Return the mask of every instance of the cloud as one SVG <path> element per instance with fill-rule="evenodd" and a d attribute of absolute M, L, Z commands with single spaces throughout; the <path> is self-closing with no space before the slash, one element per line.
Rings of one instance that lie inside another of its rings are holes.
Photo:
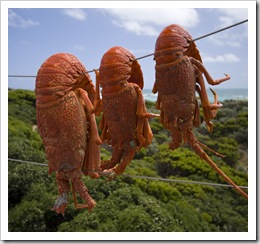
<path fill-rule="evenodd" d="M 28 27 L 38 26 L 39 24 L 39 22 L 28 19 L 26 20 L 14 12 L 13 10 L 9 9 L 8 12 L 8 25 L 13 27 L 30 28 Z"/>
<path fill-rule="evenodd" d="M 246 9 L 241 8 L 241 9 L 235 8 L 229 9 L 227 8 L 223 9 L 219 8 L 221 9 L 216 9 L 220 14 L 219 18 L 220 24 L 219 28 L 220 27 L 225 27 L 236 23 L 244 20 L 248 18 L 248 10 Z"/>
<path fill-rule="evenodd" d="M 85 20 L 87 16 L 86 12 L 82 9 L 76 8 L 69 8 L 67 9 L 63 9 L 62 13 L 63 11 L 63 15 L 64 14 L 68 16 L 77 20 L 81 20 L 81 21 Z"/>
<path fill-rule="evenodd" d="M 196 26 L 199 22 L 199 17 L 197 11 L 194 9 L 181 9 L 171 8 L 165 9 L 161 8 L 148 8 L 144 9 L 140 8 L 135 9 L 127 8 L 113 8 L 109 9 L 102 9 L 103 12 L 112 16 L 112 23 L 117 26 L 121 27 L 130 32 L 133 32 L 137 35 L 157 36 L 159 34 L 163 27 L 168 26 L 166 25 L 177 23 L 185 27 L 192 27 Z"/>
<path fill-rule="evenodd" d="M 74 49 L 82 51 L 85 50 L 85 47 L 81 45 L 77 45 L 77 44 L 73 46 Z"/>
<path fill-rule="evenodd" d="M 210 41 L 214 44 L 218 46 L 225 46 L 236 47 L 240 47 L 243 40 L 247 37 L 246 34 L 241 33 L 237 33 L 231 34 L 227 32 L 222 32 L 222 34 L 218 35 L 211 36 L 207 39 Z"/>
<path fill-rule="evenodd" d="M 237 56 L 231 53 L 227 53 L 229 54 L 219 55 L 215 57 L 208 56 L 204 56 L 203 58 L 203 62 L 205 63 L 208 62 L 215 63 L 213 62 L 229 63 L 239 62 L 240 60 Z"/>
<path fill-rule="evenodd" d="M 141 35 L 156 36 L 158 33 L 154 27 L 147 25 L 143 25 L 137 21 L 126 21 L 123 20 L 119 21 L 112 21 L 113 24 L 117 26 L 125 29 L 131 32 L 133 32 L 137 35 Z"/>
<path fill-rule="evenodd" d="M 240 47 L 241 47 L 246 38 L 248 38 L 247 29 L 247 23 L 243 23 L 245 24 L 240 25 L 240 31 L 237 30 L 238 27 L 235 29 L 232 28 L 218 34 L 218 35 L 211 36 L 207 39 L 210 41 L 214 44 L 219 46 Z M 216 28 L 224 28 L 247 19 L 248 18 L 248 14 L 247 9 L 239 9 L 234 8 L 230 9 L 214 9 L 215 12 L 216 10 L 218 21 L 219 19 L 219 23 Z"/>
<path fill-rule="evenodd" d="M 145 54 L 152 53 L 155 51 L 152 49 L 140 48 L 142 49 L 130 49 L 129 51 L 134 54 Z"/>

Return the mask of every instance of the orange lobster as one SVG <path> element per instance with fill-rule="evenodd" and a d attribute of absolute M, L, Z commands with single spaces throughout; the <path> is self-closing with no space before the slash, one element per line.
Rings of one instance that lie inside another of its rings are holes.
<path fill-rule="evenodd" d="M 43 141 L 48 162 L 49 174 L 56 171 L 56 177 L 59 195 L 53 208 L 56 212 L 64 215 L 68 202 L 68 196 L 70 189 L 69 183 L 71 180 L 75 207 L 78 208 L 88 208 L 89 212 L 95 206 L 95 202 L 88 193 L 88 190 L 81 179 L 82 171 L 93 178 L 97 178 L 99 174 L 90 171 L 99 171 L 100 155 L 99 147 L 100 141 L 95 119 L 93 103 L 95 95 L 95 91 L 94 86 L 83 64 L 74 55 L 63 53 L 57 53 L 48 58 L 42 65 L 39 70 L 36 79 L 36 86 L 35 90 L 36 96 L 36 112 L 39 131 Z M 86 205 L 77 204 L 75 192 L 79 194 L 86 202 Z"/>
<path fill-rule="evenodd" d="M 192 131 L 193 127 L 197 127 L 201 124 L 200 119 L 199 105 L 195 95 L 196 91 L 199 95 L 203 110 L 204 119 L 209 131 L 212 131 L 213 125 L 211 119 L 215 118 L 218 108 L 223 107 L 218 101 L 217 94 L 211 89 L 214 95 L 214 103 L 210 104 L 206 91 L 205 85 L 202 74 L 206 77 L 207 82 L 214 86 L 231 78 L 227 74 L 225 78 L 214 81 L 203 65 L 199 52 L 189 33 L 185 29 L 178 25 L 173 25 L 166 26 L 156 40 L 154 58 L 156 62 L 155 71 L 156 69 L 156 80 L 153 89 L 153 93 L 158 93 L 156 106 L 160 111 L 160 120 L 164 127 L 171 131 L 172 135 L 172 141 L 168 147 L 173 150 L 179 147 L 182 142 L 190 144 L 191 148 L 216 171 L 241 194 L 246 198 L 249 196 L 244 192 L 225 174 L 219 168 L 204 151 L 202 147 L 210 150 L 218 156 L 223 156 L 206 147 L 206 146 L 198 141 Z"/>
<path fill-rule="evenodd" d="M 95 103 L 96 113 L 103 111 L 100 126 L 102 131 L 101 140 L 113 146 L 113 153 L 111 159 L 107 161 L 102 161 L 101 167 L 103 171 L 109 174 L 111 178 L 117 175 L 122 174 L 135 155 L 135 152 L 143 147 L 147 147 L 152 141 L 153 135 L 148 122 L 148 118 L 160 116 L 155 114 L 147 113 L 141 89 L 143 88 L 143 76 L 140 65 L 133 55 L 127 50 L 122 47 L 116 46 L 107 51 L 103 56 L 100 64 L 99 73 L 96 70 L 96 90 L 97 94 Z M 102 106 L 101 103 L 99 89 L 102 85 Z"/>

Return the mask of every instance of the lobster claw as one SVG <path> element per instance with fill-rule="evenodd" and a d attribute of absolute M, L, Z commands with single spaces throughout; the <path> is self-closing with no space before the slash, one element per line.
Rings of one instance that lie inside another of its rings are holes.
<path fill-rule="evenodd" d="M 131 75 L 129 79 L 128 78 L 128 82 L 137 84 L 140 88 L 142 90 L 144 85 L 143 74 L 142 69 L 141 71 L 141 67 L 138 61 L 134 59 L 135 60 L 131 61 Z"/>

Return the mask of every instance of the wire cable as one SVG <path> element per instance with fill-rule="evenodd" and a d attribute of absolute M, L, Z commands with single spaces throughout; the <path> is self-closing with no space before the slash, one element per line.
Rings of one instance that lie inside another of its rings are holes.
<path fill-rule="evenodd" d="M 193 42 L 204 38 L 212 35 L 223 31 L 234 27 L 242 24 L 248 22 L 248 19 L 242 21 L 229 26 L 223 28 L 210 33 L 204 35 L 196 38 L 192 40 Z M 9 78 L 19 78 L 17 77 L 24 78 L 33 78 L 37 77 L 34 75 L 8 75 Z M 134 59 L 133 61 L 143 59 L 151 56 L 155 54 L 153 53 L 145 55 Z M 88 71 L 85 73 L 89 73 L 93 72 L 99 69 L 93 69 Z"/>
<path fill-rule="evenodd" d="M 205 182 L 195 181 L 191 181 L 176 179 L 171 179 L 155 177 L 145 176 L 137 176 L 125 174 L 122 174 L 118 176 L 143 179 L 151 180 L 155 180 L 167 182 L 180 183 L 192 184 L 203 185 L 213 186 L 222 187 L 233 187 L 233 186 L 228 184 L 224 184 Z M 48 164 L 39 163 L 16 159 L 8 158 L 8 161 L 25 163 L 35 165 L 48 167 Z M 86 172 L 93 172 L 101 174 L 99 175 L 105 175 L 103 176 L 109 175 L 108 173 L 95 171 L 83 171 Z M 248 187 L 246 186 L 237 186 L 244 189 L 248 189 Z"/>
<path fill-rule="evenodd" d="M 234 24 L 218 30 L 202 36 L 194 39 L 191 41 L 196 41 L 204 38 L 217 33 L 221 32 L 230 28 L 232 28 L 241 24 L 242 24 L 249 21 L 248 20 L 247 18 L 246 20 L 244 20 L 240 22 Z"/>

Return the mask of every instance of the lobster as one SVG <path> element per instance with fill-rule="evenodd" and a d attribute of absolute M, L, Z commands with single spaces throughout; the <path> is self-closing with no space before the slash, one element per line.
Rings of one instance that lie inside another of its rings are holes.
<path fill-rule="evenodd" d="M 56 172 L 56 178 L 59 195 L 52 209 L 59 214 L 64 214 L 67 206 L 71 180 L 75 208 L 87 208 L 90 212 L 96 204 L 89 194 L 87 189 L 81 178 L 83 172 L 93 178 L 98 178 L 99 174 L 91 171 L 100 171 L 99 164 L 101 160 L 99 146 L 101 142 L 98 133 L 95 117 L 93 104 L 95 95 L 95 88 L 89 75 L 86 73 L 87 71 L 83 64 L 73 55 L 65 53 L 58 53 L 51 56 L 43 63 L 38 71 L 35 84 L 36 104 L 36 113 L 39 132 L 43 142 L 48 162 L 48 173 Z M 86 202 L 86 204 L 77 204 L 76 197 L 76 193 L 80 195 Z"/>
<path fill-rule="evenodd" d="M 192 36 L 183 27 L 173 24 L 164 28 L 157 38 L 155 45 L 154 59 L 156 63 L 155 67 L 156 75 L 156 79 L 152 91 L 154 94 L 158 92 L 156 106 L 160 111 L 160 120 L 163 126 L 171 132 L 172 136 L 172 141 L 168 144 L 171 150 L 177 149 L 183 143 L 188 143 L 195 152 L 201 159 L 206 161 L 209 165 L 241 194 L 247 199 L 247 194 L 238 187 L 209 157 L 202 147 L 209 150 L 222 158 L 224 156 L 212 150 L 197 140 L 192 130 L 195 127 L 199 127 L 201 123 L 200 116 L 199 104 L 196 97 L 196 91 L 200 98 L 203 112 L 204 120 L 209 131 L 213 131 L 213 123 L 211 119 L 215 118 L 218 109 L 222 107 L 222 104 L 218 102 L 218 95 L 211 89 L 214 96 L 214 103 L 210 104 L 207 94 L 202 73 L 210 85 L 217 85 L 231 78 L 227 74 L 223 79 L 214 80 L 210 75 L 202 63 L 202 59 L 194 41 L 192 40 Z"/>
<path fill-rule="evenodd" d="M 113 146 L 113 152 L 110 160 L 103 160 L 100 166 L 103 172 L 107 173 L 111 179 L 117 175 L 122 174 L 135 155 L 135 153 L 143 147 L 147 147 L 152 141 L 153 135 L 150 126 L 148 122 L 148 118 L 160 116 L 156 114 L 147 113 L 144 99 L 142 94 L 143 84 L 143 74 L 140 65 L 133 54 L 123 47 L 116 46 L 109 49 L 103 56 L 100 63 L 99 71 L 95 70 L 96 74 L 96 89 L 95 110 L 96 114 L 103 112 L 99 126 L 102 132 L 100 138 L 102 142 Z M 100 98 L 100 85 L 102 88 L 102 101 Z"/>

